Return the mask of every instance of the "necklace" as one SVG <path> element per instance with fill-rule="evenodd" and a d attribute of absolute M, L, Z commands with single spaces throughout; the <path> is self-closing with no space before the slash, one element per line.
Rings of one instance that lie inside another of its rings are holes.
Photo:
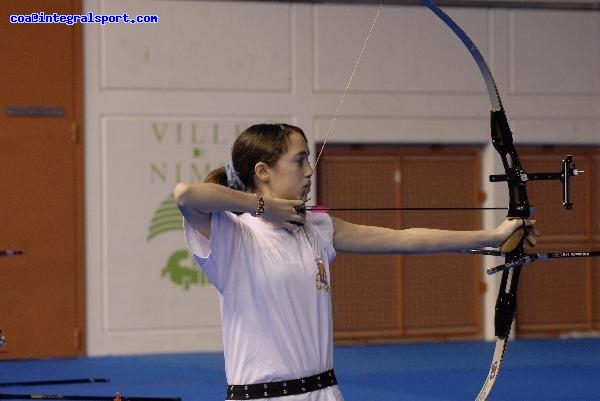
<path fill-rule="evenodd" d="M 330 290 L 330 286 L 328 282 L 327 273 L 322 259 L 317 252 L 316 248 L 310 238 L 306 229 L 306 225 L 302 225 L 302 230 L 310 246 L 314 259 L 317 268 L 317 272 L 315 276 L 315 284 L 317 289 L 322 291 L 329 292 Z"/>

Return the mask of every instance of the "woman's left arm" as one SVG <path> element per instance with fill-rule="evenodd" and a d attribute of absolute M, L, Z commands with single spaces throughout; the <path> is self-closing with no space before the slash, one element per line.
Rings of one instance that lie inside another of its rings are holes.
<path fill-rule="evenodd" d="M 413 228 L 398 230 L 375 226 L 359 225 L 332 217 L 334 228 L 334 247 L 337 251 L 363 253 L 423 253 L 448 252 L 497 246 L 506 240 L 519 228 L 525 224 L 527 231 L 526 239 L 531 246 L 536 244 L 535 236 L 540 235 L 532 226 L 534 222 L 529 220 L 505 220 L 495 229 L 468 231 L 458 231 L 421 228 Z"/>

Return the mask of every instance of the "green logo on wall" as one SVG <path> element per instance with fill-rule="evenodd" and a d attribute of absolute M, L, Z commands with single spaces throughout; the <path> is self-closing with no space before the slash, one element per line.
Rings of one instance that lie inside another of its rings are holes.
<path fill-rule="evenodd" d="M 210 284 L 210 282 L 186 249 L 178 249 L 171 253 L 164 267 L 161 271 L 161 277 L 168 276 L 172 282 L 186 290 L 193 284 L 204 286 Z M 147 240 L 148 242 L 157 236 L 164 233 L 172 231 L 176 231 L 183 235 L 182 230 L 182 217 L 177 207 L 172 194 L 170 194 L 160 205 L 154 213 L 148 232 Z M 187 261 L 191 262 L 191 266 L 184 264 Z"/>

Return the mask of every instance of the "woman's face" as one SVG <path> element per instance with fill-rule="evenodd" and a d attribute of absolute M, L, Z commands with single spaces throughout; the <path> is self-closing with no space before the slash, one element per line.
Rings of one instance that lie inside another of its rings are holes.
<path fill-rule="evenodd" d="M 305 199 L 310 189 L 313 171 L 308 160 L 309 152 L 307 142 L 301 134 L 294 132 L 288 138 L 288 146 L 287 150 L 280 158 L 273 167 L 266 167 L 269 174 L 268 179 L 262 189 L 264 195 L 286 199 L 292 199 L 296 200 Z"/>

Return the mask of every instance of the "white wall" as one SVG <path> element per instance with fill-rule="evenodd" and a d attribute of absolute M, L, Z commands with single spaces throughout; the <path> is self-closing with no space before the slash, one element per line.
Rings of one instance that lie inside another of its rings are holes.
<path fill-rule="evenodd" d="M 373 6 L 131 0 L 127 2 L 85 0 L 84 11 L 106 14 L 157 14 L 160 18 L 158 25 L 86 25 L 85 30 L 86 218 L 88 351 L 89 355 L 212 350 L 221 349 L 219 306 L 214 290 L 198 276 L 187 290 L 160 273 L 172 257 L 173 266 L 192 267 L 192 261 L 185 254 L 179 219 L 167 197 L 178 180 L 198 180 L 208 171 L 228 161 L 230 144 L 241 128 L 258 121 L 288 121 L 306 128 L 315 155 L 314 142 L 322 142 L 377 8 Z M 496 154 L 488 144 L 488 100 L 478 68 L 457 38 L 425 7 L 384 6 L 329 142 L 430 143 L 482 144 L 484 170 L 482 176 L 490 205 L 506 204 L 504 186 L 486 183 L 488 173 L 501 171 Z M 600 12 L 582 12 L 452 8 L 448 12 L 477 44 L 493 69 L 517 142 L 543 144 L 599 144 L 600 121 Z M 490 324 L 495 296 L 493 288 L 484 307 Z M 486 214 L 486 225 L 493 226 L 503 213 Z M 161 227 L 152 218 L 162 213 L 165 224 Z"/>

